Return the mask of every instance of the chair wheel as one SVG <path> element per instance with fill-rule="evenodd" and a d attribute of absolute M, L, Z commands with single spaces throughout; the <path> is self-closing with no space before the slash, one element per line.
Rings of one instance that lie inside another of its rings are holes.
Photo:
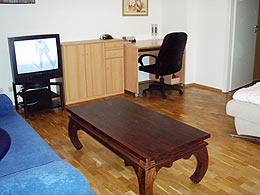
<path fill-rule="evenodd" d="M 183 91 L 179 91 L 179 94 L 180 96 L 183 95 Z"/>

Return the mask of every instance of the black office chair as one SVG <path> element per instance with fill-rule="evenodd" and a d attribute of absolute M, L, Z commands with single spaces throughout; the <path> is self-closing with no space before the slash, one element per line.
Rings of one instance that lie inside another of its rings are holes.
<path fill-rule="evenodd" d="M 183 32 L 176 32 L 174 33 L 170 33 L 165 36 L 161 47 L 158 56 L 156 56 L 151 54 L 147 54 L 141 55 L 138 59 L 138 63 L 142 66 L 139 66 L 139 70 L 142 71 L 156 75 L 155 76 L 155 78 L 160 78 L 160 84 L 158 85 L 149 85 L 149 88 L 143 90 L 143 95 L 147 95 L 146 94 L 147 91 L 152 92 L 153 90 L 157 90 L 161 91 L 162 97 L 164 99 L 168 98 L 167 97 L 165 93 L 166 90 L 175 90 L 179 92 L 179 96 L 183 94 L 183 91 L 178 87 L 173 85 L 169 85 L 164 83 L 164 76 L 172 74 L 174 78 L 174 73 L 178 72 L 181 70 L 182 66 L 182 60 L 187 39 L 187 34 Z M 155 58 L 155 64 L 145 65 L 144 66 L 143 59 L 146 56 Z"/>

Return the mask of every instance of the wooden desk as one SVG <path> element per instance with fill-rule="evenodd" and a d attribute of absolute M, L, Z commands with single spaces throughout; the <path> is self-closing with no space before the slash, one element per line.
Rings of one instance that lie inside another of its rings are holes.
<path fill-rule="evenodd" d="M 157 55 L 160 49 L 162 42 L 161 38 L 160 40 L 146 40 L 138 41 L 135 43 L 125 43 L 124 46 L 124 63 L 125 83 L 125 90 L 135 93 L 137 97 L 139 93 L 138 74 L 138 56 L 142 54 L 146 54 L 148 53 Z M 183 58 L 183 66 L 180 72 L 174 74 L 180 77 L 180 79 L 179 83 L 184 83 L 185 61 Z M 171 75 L 167 76 L 169 77 L 165 77 L 165 82 L 167 83 L 168 82 L 169 83 L 171 79 Z"/>

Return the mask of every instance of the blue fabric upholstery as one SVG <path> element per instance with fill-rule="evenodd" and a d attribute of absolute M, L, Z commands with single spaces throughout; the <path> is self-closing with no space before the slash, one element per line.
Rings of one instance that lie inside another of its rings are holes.
<path fill-rule="evenodd" d="M 6 113 L 0 116 L 0 128 L 3 128 L 10 135 L 12 142 L 9 151 L 0 162 L 0 195 L 15 195 L 19 194 L 34 195 L 96 195 L 91 189 L 86 179 L 78 170 L 68 163 L 62 160 L 51 148 L 37 133 L 13 108 L 11 100 L 6 96 L 0 93 L 0 112 L 5 112 Z"/>
<path fill-rule="evenodd" d="M 4 177 L 0 177 L 0 195 L 16 195 L 20 194 L 25 195 L 94 195 L 93 191 L 88 187 L 88 183 L 82 174 L 79 173 L 76 169 L 72 169 L 70 164 L 60 161 L 56 161 L 45 165 L 40 166 L 20 172 L 15 173 Z"/>
<path fill-rule="evenodd" d="M 12 140 L 11 146 L 8 152 L 4 158 L 0 162 L 0 176 L 3 176 L 12 173 L 17 172 L 33 167 L 48 163 L 57 160 L 62 160 L 58 156 L 47 144 L 34 130 L 17 112 L 13 110 L 13 111 L 9 112 L 6 116 L 1 117 L 0 123 L 0 127 L 6 130 L 9 134 Z M 5 167 L 3 170 L 1 167 Z"/>
<path fill-rule="evenodd" d="M 5 115 L 11 111 L 13 110 L 13 106 L 12 102 L 7 95 L 3 94 L 0 94 L 0 116 L 4 116 Z"/>

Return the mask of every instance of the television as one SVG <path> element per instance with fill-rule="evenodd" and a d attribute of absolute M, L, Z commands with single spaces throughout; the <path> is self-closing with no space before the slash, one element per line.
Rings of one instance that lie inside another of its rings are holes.
<path fill-rule="evenodd" d="M 8 38 L 9 50 L 12 72 L 13 77 L 13 81 L 17 84 L 36 83 L 34 84 L 40 83 L 49 82 L 49 80 L 55 78 L 62 77 L 62 64 L 60 43 L 60 39 L 59 34 L 45 34 L 43 35 L 36 35 L 26 36 L 12 37 Z"/>

